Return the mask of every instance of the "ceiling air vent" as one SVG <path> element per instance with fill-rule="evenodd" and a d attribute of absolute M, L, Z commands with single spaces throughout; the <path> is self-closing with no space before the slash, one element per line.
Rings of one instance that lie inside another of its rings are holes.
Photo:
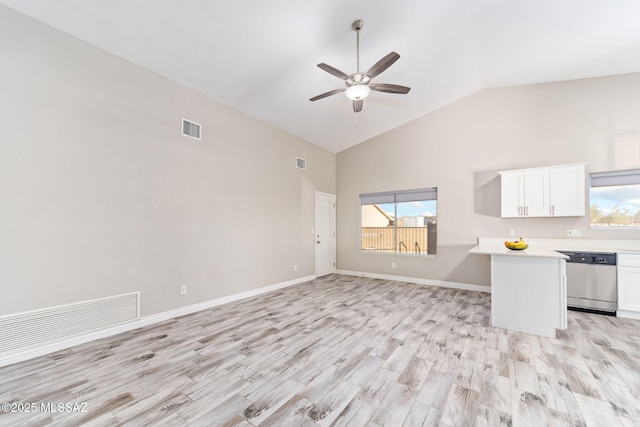
<path fill-rule="evenodd" d="M 196 139 L 201 140 L 201 125 L 182 118 L 182 135 Z"/>
<path fill-rule="evenodd" d="M 302 158 L 297 157 L 296 160 L 296 167 L 299 169 L 306 170 L 306 160 Z"/>

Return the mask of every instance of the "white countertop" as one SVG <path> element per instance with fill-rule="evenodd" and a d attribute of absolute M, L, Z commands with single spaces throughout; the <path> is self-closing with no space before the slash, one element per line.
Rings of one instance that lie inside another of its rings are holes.
<path fill-rule="evenodd" d="M 526 251 L 530 251 L 535 248 L 552 250 L 573 251 L 598 252 L 625 253 L 640 253 L 640 240 L 605 240 L 576 238 L 560 239 L 548 239 L 530 238 L 523 236 L 524 240 L 531 246 Z M 517 239 L 513 237 L 478 237 L 478 246 L 490 245 L 498 248 L 501 247 L 507 250 L 504 246 L 504 241 L 509 240 L 513 241 Z"/>
<path fill-rule="evenodd" d="M 568 259 L 569 257 L 558 252 L 557 252 L 551 248 L 543 246 L 530 245 L 526 250 L 511 250 L 505 247 L 503 243 L 499 245 L 494 243 L 480 243 L 469 251 L 470 254 L 477 254 L 500 255 L 526 257 L 538 257 L 553 258 Z"/>

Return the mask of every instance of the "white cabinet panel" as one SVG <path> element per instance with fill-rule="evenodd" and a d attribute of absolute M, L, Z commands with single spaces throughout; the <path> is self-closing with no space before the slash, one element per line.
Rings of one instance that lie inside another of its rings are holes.
<path fill-rule="evenodd" d="M 623 310 L 636 311 L 640 312 L 640 268 L 632 267 L 618 266 L 618 309 Z"/>
<path fill-rule="evenodd" d="M 636 267 L 640 267 L 640 254 L 632 253 L 618 253 L 617 260 L 617 264 L 621 266 Z"/>
<path fill-rule="evenodd" d="M 618 315 L 624 317 L 632 317 L 637 318 L 632 312 L 640 313 L 640 254 L 626 253 L 618 253 L 617 256 L 618 306 Z"/>
<path fill-rule="evenodd" d="M 537 257 L 527 257 L 508 255 L 491 255 L 491 326 L 555 338 L 557 329 L 567 329 L 566 311 L 567 307 L 565 274 L 565 260 L 557 258 Z"/>
<path fill-rule="evenodd" d="M 585 216 L 585 183 L 586 179 L 584 166 L 568 166 L 566 167 L 554 167 L 550 168 L 550 215 L 555 216 Z"/>
<path fill-rule="evenodd" d="M 548 211 L 548 186 L 549 174 L 547 169 L 536 169 L 527 171 L 501 172 L 501 177 L 502 197 L 501 201 L 502 209 L 502 217 L 517 217 L 530 216 L 535 217 L 543 215 Z"/>
<path fill-rule="evenodd" d="M 525 211 L 525 216 L 537 217 L 542 216 L 546 216 L 549 211 L 548 209 L 549 197 L 549 171 L 545 169 L 536 169 L 524 173 L 524 189 Z"/>
<path fill-rule="evenodd" d="M 501 206 L 501 217 L 540 217 L 563 216 L 585 216 L 585 164 L 578 164 L 516 170 L 500 172 L 502 193 Z"/>
<path fill-rule="evenodd" d="M 503 217 L 517 217 L 523 215 L 524 197 L 524 178 L 522 174 L 517 174 L 503 174 L 501 178 L 502 192 L 501 202 L 502 208 L 501 212 Z"/>

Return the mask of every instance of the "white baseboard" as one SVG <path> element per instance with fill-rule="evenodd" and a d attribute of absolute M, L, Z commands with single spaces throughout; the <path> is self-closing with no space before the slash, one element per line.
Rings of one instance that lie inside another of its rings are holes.
<path fill-rule="evenodd" d="M 145 326 L 207 309 L 213 307 L 259 295 L 302 283 L 313 280 L 317 277 L 311 275 L 271 285 L 211 300 L 152 315 L 143 317 L 140 321 L 144 323 L 140 326 Z"/>
<path fill-rule="evenodd" d="M 640 312 L 629 311 L 625 310 L 617 310 L 616 315 L 618 317 L 632 319 L 640 320 Z"/>
<path fill-rule="evenodd" d="M 361 272 L 345 270 L 337 270 L 336 273 L 341 274 L 362 277 L 399 281 L 417 284 L 442 287 L 491 293 L 491 287 L 482 285 L 464 283 L 420 278 L 373 273 L 365 272 Z"/>
<path fill-rule="evenodd" d="M 35 347 L 22 350 L 10 351 L 0 355 L 0 367 L 9 365 L 65 349 L 74 346 L 153 324 L 207 309 L 213 307 L 263 294 L 316 279 L 315 275 L 310 275 L 283 282 L 211 300 L 148 316 L 142 317 L 138 320 L 103 329 L 86 334 L 82 334 L 66 338 Z"/>

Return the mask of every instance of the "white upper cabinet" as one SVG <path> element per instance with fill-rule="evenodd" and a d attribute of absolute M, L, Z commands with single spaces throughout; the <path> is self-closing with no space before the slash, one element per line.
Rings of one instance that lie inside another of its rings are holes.
<path fill-rule="evenodd" d="M 550 213 L 553 216 L 585 216 L 585 186 L 586 178 L 584 165 L 570 165 L 550 168 L 550 203 L 549 201 Z"/>
<path fill-rule="evenodd" d="M 523 214 L 522 208 L 525 204 L 524 199 L 524 178 L 522 174 L 510 173 L 501 173 L 501 217 L 517 217 Z"/>
<path fill-rule="evenodd" d="M 575 164 L 540 168 L 524 169 L 500 172 L 502 193 L 501 194 L 501 217 L 540 217 L 563 216 L 585 216 L 585 164 Z"/>

